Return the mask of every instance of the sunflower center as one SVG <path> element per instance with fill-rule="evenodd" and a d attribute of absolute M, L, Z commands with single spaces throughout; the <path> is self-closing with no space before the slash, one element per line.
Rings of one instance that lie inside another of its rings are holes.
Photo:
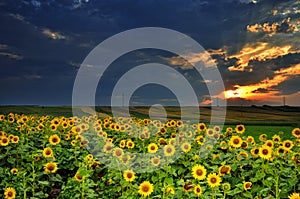
<path fill-rule="evenodd" d="M 268 154 L 268 150 L 267 149 L 263 149 L 262 152 L 265 156 L 266 155 Z"/>
<path fill-rule="evenodd" d="M 212 179 L 211 177 L 211 181 L 210 179 L 211 183 L 213 183 L 213 184 L 217 182 L 217 180 L 214 176 Z"/>
<path fill-rule="evenodd" d="M 243 129 L 243 127 L 239 126 L 238 129 L 240 131 L 244 130 Z"/>
<path fill-rule="evenodd" d="M 197 175 L 201 176 L 203 173 L 204 172 L 200 169 L 199 168 L 196 172 Z"/>
<path fill-rule="evenodd" d="M 239 144 L 239 139 L 234 139 L 233 142 L 235 144 Z"/>
<path fill-rule="evenodd" d="M 249 183 L 247 183 L 246 186 L 247 189 L 250 188 L 251 184 Z"/>
<path fill-rule="evenodd" d="M 128 173 L 127 176 L 127 178 L 132 178 L 133 174 L 132 176 L 132 173 Z"/>
<path fill-rule="evenodd" d="M 122 151 L 120 150 L 116 150 L 116 154 L 117 156 L 121 156 L 122 155 Z"/>
<path fill-rule="evenodd" d="M 78 180 L 82 180 L 82 178 L 78 173 L 76 176 Z"/>
<path fill-rule="evenodd" d="M 228 169 L 226 168 L 228 167 L 222 166 L 221 171 L 222 174 L 227 173 Z"/>
<path fill-rule="evenodd" d="M 151 146 L 151 150 L 155 150 L 155 146 Z"/>
<path fill-rule="evenodd" d="M 113 148 L 110 146 L 108 146 L 106 147 L 107 151 L 111 150 Z"/>
<path fill-rule="evenodd" d="M 287 143 L 284 145 L 288 148 L 292 145 L 289 143 Z"/>
<path fill-rule="evenodd" d="M 7 196 L 8 195 L 10 197 L 14 196 L 13 195 L 13 193 L 12 192 L 8 192 Z"/>
<path fill-rule="evenodd" d="M 198 186 L 196 189 L 196 193 L 197 191 L 199 193 L 201 190 Z"/>
<path fill-rule="evenodd" d="M 168 147 L 166 151 L 169 153 L 173 152 L 172 151 L 172 150 L 169 146 L 169 149 Z"/>
<path fill-rule="evenodd" d="M 53 169 L 54 171 L 54 165 L 50 164 L 49 166 L 48 164 L 48 170 L 52 171 Z"/>
<path fill-rule="evenodd" d="M 247 147 L 247 143 L 245 142 L 243 142 L 241 146 L 243 148 Z"/>
<path fill-rule="evenodd" d="M 188 149 L 190 147 L 188 145 L 184 145 L 184 149 Z"/>
<path fill-rule="evenodd" d="M 270 143 L 267 143 L 267 146 L 272 147 L 272 143 L 268 142 Z"/>
<path fill-rule="evenodd" d="M 148 185 L 144 185 L 142 188 L 142 189 L 144 192 L 148 192 L 150 188 L 149 187 Z"/>
<path fill-rule="evenodd" d="M 255 149 L 254 152 L 256 154 L 258 154 L 259 153 L 259 149 Z"/>
<path fill-rule="evenodd" d="M 48 149 L 46 152 L 46 155 L 50 155 L 51 153 L 50 149 L 49 151 Z"/>

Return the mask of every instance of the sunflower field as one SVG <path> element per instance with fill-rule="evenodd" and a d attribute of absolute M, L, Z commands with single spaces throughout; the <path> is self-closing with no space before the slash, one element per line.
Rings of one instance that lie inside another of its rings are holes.
<path fill-rule="evenodd" d="M 203 198 L 286 198 L 295 199 L 300 198 L 300 128 L 295 128 L 290 132 L 283 132 L 289 135 L 287 139 L 279 133 L 274 135 L 262 134 L 256 137 L 244 134 L 247 130 L 243 124 L 235 126 L 223 128 L 202 123 L 194 124 L 177 120 L 170 120 L 163 123 L 155 120 L 136 118 L 103 118 L 99 116 L 63 117 L 11 114 L 0 115 L 0 197 L 8 199 L 19 198 L 29 198 L 33 199 L 42 198 L 139 198 Z"/>

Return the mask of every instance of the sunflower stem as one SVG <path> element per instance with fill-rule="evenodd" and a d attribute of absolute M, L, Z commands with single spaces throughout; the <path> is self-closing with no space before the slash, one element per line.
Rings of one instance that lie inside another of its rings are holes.
<path fill-rule="evenodd" d="M 81 199 L 84 199 L 84 189 L 85 183 L 84 185 L 85 179 L 86 178 L 83 178 L 81 190 Z"/>
<path fill-rule="evenodd" d="M 212 188 L 213 192 L 213 199 L 217 198 L 216 197 L 215 188 Z"/>
<path fill-rule="evenodd" d="M 24 176 L 23 181 L 23 193 L 24 197 L 22 198 L 26 199 L 27 198 L 26 193 L 26 186 L 27 182 L 25 176 L 26 173 L 24 173 L 23 176 Z"/>
<path fill-rule="evenodd" d="M 275 186 L 276 190 L 275 197 L 277 199 L 279 198 L 279 178 L 278 171 L 275 165 Z"/>
<path fill-rule="evenodd" d="M 32 195 L 34 198 L 35 192 L 35 172 L 34 161 L 33 161 L 31 166 L 32 168 Z"/>

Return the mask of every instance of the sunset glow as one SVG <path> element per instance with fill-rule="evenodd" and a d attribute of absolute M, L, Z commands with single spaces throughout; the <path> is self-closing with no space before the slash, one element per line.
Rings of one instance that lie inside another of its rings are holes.
<path fill-rule="evenodd" d="M 272 89 L 272 87 L 277 86 L 281 83 L 300 74 L 300 63 L 290 67 L 276 71 L 274 72 L 275 74 L 276 75 L 272 78 L 267 78 L 256 84 L 252 84 L 243 86 L 235 85 L 233 89 L 225 91 L 224 94 L 226 99 L 235 98 L 242 98 L 252 100 L 261 100 L 265 98 L 276 98 L 280 97 L 275 95 L 279 93 L 277 90 Z"/>

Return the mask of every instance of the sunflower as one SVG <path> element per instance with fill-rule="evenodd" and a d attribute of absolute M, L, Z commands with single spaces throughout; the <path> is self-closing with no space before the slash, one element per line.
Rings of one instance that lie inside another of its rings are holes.
<path fill-rule="evenodd" d="M 202 192 L 202 187 L 201 189 L 200 185 L 198 185 L 194 187 L 194 193 L 198 196 L 200 196 Z"/>
<path fill-rule="evenodd" d="M 171 145 L 175 145 L 176 143 L 176 139 L 175 138 L 171 138 L 169 141 L 170 146 Z"/>
<path fill-rule="evenodd" d="M 193 166 L 192 170 L 192 174 L 194 178 L 198 180 L 201 180 L 205 179 L 206 175 L 206 170 L 204 166 L 200 165 L 196 164 L 198 165 Z"/>
<path fill-rule="evenodd" d="M 259 149 L 257 148 L 252 148 L 254 149 L 250 149 L 252 150 L 250 151 L 252 155 L 252 156 L 257 157 L 258 157 L 259 153 Z"/>
<path fill-rule="evenodd" d="M 300 194 L 298 193 L 294 193 L 290 195 L 289 198 L 290 199 L 300 199 Z"/>
<path fill-rule="evenodd" d="M 232 136 L 229 142 L 229 143 L 232 147 L 237 148 L 241 147 L 242 143 L 242 139 L 238 136 Z"/>
<path fill-rule="evenodd" d="M 52 149 L 48 147 L 49 148 L 45 148 L 43 151 L 43 155 L 45 158 L 49 158 L 53 157 L 53 153 Z"/>
<path fill-rule="evenodd" d="M 50 144 L 52 145 L 56 145 L 60 143 L 60 139 L 58 135 L 54 134 L 56 135 L 51 135 L 49 139 Z"/>
<path fill-rule="evenodd" d="M 272 149 L 270 147 L 263 145 L 259 150 L 259 156 L 262 158 L 266 159 L 270 159 L 272 154 Z"/>
<path fill-rule="evenodd" d="M 175 191 L 173 187 L 169 186 L 167 186 L 166 189 L 165 187 L 166 193 L 174 195 L 172 194 L 175 194 Z"/>
<path fill-rule="evenodd" d="M 283 148 L 287 151 L 290 151 L 293 147 L 294 146 L 293 142 L 289 140 L 285 140 L 282 144 Z"/>
<path fill-rule="evenodd" d="M 125 170 L 123 174 L 124 179 L 128 182 L 130 182 L 134 181 L 135 177 L 135 173 L 131 170 Z"/>
<path fill-rule="evenodd" d="M 222 183 L 222 178 L 221 180 L 220 176 L 216 175 L 216 173 L 213 173 L 209 174 L 207 178 L 207 183 L 208 181 L 209 186 L 213 188 L 214 187 L 220 186 L 221 181 Z"/>
<path fill-rule="evenodd" d="M 9 138 L 5 137 L 7 136 L 2 136 L 2 138 L 0 140 L 0 145 L 3 146 L 7 146 L 9 143 Z"/>
<path fill-rule="evenodd" d="M 274 135 L 272 138 L 273 141 L 276 142 L 280 142 L 281 141 L 281 137 L 278 135 Z"/>
<path fill-rule="evenodd" d="M 170 156 L 174 155 L 175 151 L 175 147 L 174 146 L 169 144 L 169 145 L 164 146 L 164 152 L 165 156 L 169 157 Z"/>
<path fill-rule="evenodd" d="M 214 134 L 214 130 L 212 129 L 207 129 L 207 132 L 206 132 L 208 136 L 212 137 Z"/>
<path fill-rule="evenodd" d="M 182 121 L 180 120 L 179 119 L 176 123 L 177 127 L 182 127 L 184 125 Z"/>
<path fill-rule="evenodd" d="M 251 143 L 255 142 L 255 140 L 253 136 L 248 136 L 247 139 L 247 141 Z"/>
<path fill-rule="evenodd" d="M 227 149 L 227 145 L 226 141 L 221 141 L 219 145 L 221 146 L 219 147 L 223 150 L 226 150 Z"/>
<path fill-rule="evenodd" d="M 251 188 L 252 184 L 252 182 L 245 182 L 243 186 L 245 191 L 246 190 L 247 190 Z"/>
<path fill-rule="evenodd" d="M 89 154 L 84 158 L 85 162 L 91 162 L 93 159 L 94 158 L 92 154 Z"/>
<path fill-rule="evenodd" d="M 64 129 L 68 128 L 69 125 L 67 121 L 63 121 L 61 124 L 61 125 Z"/>
<path fill-rule="evenodd" d="M 235 128 L 236 133 L 243 134 L 245 130 L 245 129 L 244 125 L 237 125 Z"/>
<path fill-rule="evenodd" d="M 206 141 L 205 140 L 204 136 L 200 135 L 198 136 L 197 136 L 195 140 L 199 145 L 204 145 L 202 144 Z"/>
<path fill-rule="evenodd" d="M 153 166 L 158 166 L 160 163 L 160 158 L 156 157 L 155 157 L 151 159 L 151 162 Z"/>
<path fill-rule="evenodd" d="M 191 146 L 190 143 L 186 142 L 181 145 L 181 149 L 185 152 L 189 152 L 191 150 Z"/>
<path fill-rule="evenodd" d="M 231 166 L 227 165 L 223 165 L 219 167 L 219 174 L 220 176 L 224 176 L 226 174 L 230 174 L 231 170 Z"/>
<path fill-rule="evenodd" d="M 267 139 L 267 135 L 265 134 L 261 134 L 259 137 L 260 142 L 261 141 L 265 141 Z"/>
<path fill-rule="evenodd" d="M 183 187 L 184 192 L 188 192 L 192 191 L 194 187 L 192 182 L 186 182 Z"/>
<path fill-rule="evenodd" d="M 240 160 L 244 159 L 248 158 L 249 155 L 248 154 L 246 151 L 242 151 L 238 153 L 240 154 L 237 155 L 237 160 L 242 161 Z"/>
<path fill-rule="evenodd" d="M 76 140 L 72 140 L 71 143 L 72 146 L 75 146 L 76 144 Z"/>
<path fill-rule="evenodd" d="M 103 147 L 103 151 L 106 153 L 110 153 L 113 149 L 113 144 L 108 142 L 109 143 L 106 143 Z"/>
<path fill-rule="evenodd" d="M 222 184 L 222 190 L 224 191 L 228 191 L 232 188 L 231 187 L 230 183 L 226 183 L 228 182 Z"/>
<path fill-rule="evenodd" d="M 17 144 L 19 141 L 19 137 L 18 136 L 14 136 L 10 139 L 12 143 Z"/>
<path fill-rule="evenodd" d="M 44 126 L 41 122 L 37 127 L 37 129 L 41 131 L 42 130 L 44 129 Z"/>
<path fill-rule="evenodd" d="M 139 188 L 138 193 L 143 196 L 146 197 L 150 195 L 153 191 L 153 185 L 148 181 L 143 181 L 139 186 Z"/>
<path fill-rule="evenodd" d="M 12 168 L 11 171 L 12 174 L 16 175 L 18 173 L 18 169 L 14 168 Z"/>
<path fill-rule="evenodd" d="M 124 153 L 122 149 L 120 148 L 115 148 L 113 152 L 113 154 L 114 156 L 119 158 L 123 156 Z"/>
<path fill-rule="evenodd" d="M 275 143 L 271 140 L 267 140 L 264 145 L 269 146 L 267 147 L 273 148 L 274 144 Z"/>
<path fill-rule="evenodd" d="M 6 199 L 12 199 L 16 197 L 16 192 L 14 188 L 9 187 L 5 189 L 4 195 Z"/>
<path fill-rule="evenodd" d="M 124 165 L 127 165 L 128 164 L 130 160 L 130 156 L 128 155 L 124 155 L 120 157 L 121 161 Z"/>
<path fill-rule="evenodd" d="M 244 149 L 248 147 L 248 143 L 246 141 L 242 141 L 241 148 Z"/>
<path fill-rule="evenodd" d="M 78 126 L 73 126 L 71 130 L 74 134 L 80 134 L 82 131 L 81 127 L 77 125 Z"/>
<path fill-rule="evenodd" d="M 275 155 L 286 154 L 287 152 L 284 147 L 280 146 L 282 147 L 277 148 Z"/>
<path fill-rule="evenodd" d="M 229 134 L 233 132 L 233 131 L 232 127 L 227 127 L 226 130 L 226 132 L 230 133 Z"/>
<path fill-rule="evenodd" d="M 52 123 L 49 127 L 51 131 L 56 131 L 57 129 L 57 125 L 53 124 Z"/>
<path fill-rule="evenodd" d="M 133 141 L 129 140 L 128 140 L 126 144 L 127 148 L 131 149 L 134 148 L 135 145 Z"/>
<path fill-rule="evenodd" d="M 295 136 L 296 138 L 300 138 L 300 128 L 295 128 L 294 130 L 293 128 L 292 135 Z"/>
<path fill-rule="evenodd" d="M 46 173 L 50 174 L 48 173 L 55 173 L 56 172 L 58 168 L 56 163 L 52 162 L 48 162 L 50 163 L 46 163 L 44 166 L 44 171 L 45 169 Z"/>
<path fill-rule="evenodd" d="M 158 141 L 161 147 L 161 145 L 167 145 L 168 144 L 166 140 L 163 138 L 159 138 Z"/>
<path fill-rule="evenodd" d="M 150 143 L 148 146 L 148 152 L 151 153 L 156 153 L 157 149 L 158 151 L 158 146 L 154 143 Z"/>
<path fill-rule="evenodd" d="M 199 123 L 197 127 L 198 131 L 202 131 L 206 130 L 206 125 L 203 123 Z"/>
<path fill-rule="evenodd" d="M 79 174 L 79 172 L 77 172 L 74 177 L 76 180 L 76 181 L 81 182 L 83 181 L 84 177 Z"/>
<path fill-rule="evenodd" d="M 126 140 L 121 140 L 119 144 L 120 147 L 123 148 L 126 146 Z"/>

